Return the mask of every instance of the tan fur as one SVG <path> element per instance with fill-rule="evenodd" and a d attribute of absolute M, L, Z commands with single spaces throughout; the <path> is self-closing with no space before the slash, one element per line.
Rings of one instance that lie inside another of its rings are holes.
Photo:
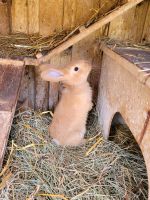
<path fill-rule="evenodd" d="M 90 72 L 91 68 L 90 64 L 87 61 L 82 60 L 72 63 L 67 66 L 59 68 L 53 68 L 50 66 L 45 67 L 43 72 L 41 73 L 41 77 L 45 80 L 55 82 L 61 81 L 64 85 L 64 89 L 63 89 L 61 98 L 55 110 L 52 122 L 50 125 L 49 130 L 51 136 L 54 140 L 53 141 L 58 144 L 64 146 L 74 146 L 81 145 L 84 141 L 84 135 L 86 131 L 86 122 L 88 113 L 92 107 L 92 91 L 87 80 L 87 78 Z M 51 78 L 47 76 L 49 70 L 53 70 L 60 71 L 64 76 L 57 78 Z M 76 66 L 79 68 L 79 71 L 73 71 Z"/>

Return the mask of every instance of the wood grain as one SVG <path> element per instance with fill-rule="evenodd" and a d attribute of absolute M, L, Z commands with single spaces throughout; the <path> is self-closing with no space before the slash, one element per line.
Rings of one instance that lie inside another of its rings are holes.
<path fill-rule="evenodd" d="M 146 42 L 150 42 L 150 3 L 148 0 L 149 3 L 147 11 L 147 13 L 145 21 L 143 33 L 142 38 L 142 40 Z"/>
<path fill-rule="evenodd" d="M 14 114 L 18 97 L 21 80 L 23 73 L 24 69 L 24 65 L 17 67 L 11 65 L 3 66 L 5 65 L 0 65 L 0 168 L 2 165 L 3 159 L 7 142 Z"/>
<path fill-rule="evenodd" d="M 62 26 L 63 8 L 63 0 L 57 0 L 57 4 L 55 0 L 40 0 L 40 6 L 39 10 L 40 14 L 40 34 L 43 35 L 50 35 L 55 33 L 56 32 L 60 32 L 62 30 Z"/>
<path fill-rule="evenodd" d="M 12 3 L 11 13 L 12 17 L 12 31 L 13 33 L 17 32 L 28 33 L 28 24 L 27 13 L 27 9 L 28 3 L 27 5 L 27 0 L 13 0 Z"/>
<path fill-rule="evenodd" d="M 144 25 L 146 17 L 147 11 L 146 13 L 148 6 L 148 1 L 144 1 L 135 7 L 129 10 L 125 13 L 121 15 L 115 19 L 110 23 L 109 32 L 109 37 L 115 39 L 119 40 L 137 42 L 141 42 L 143 30 Z"/>
<path fill-rule="evenodd" d="M 1 126 L 0 133 L 0 169 L 2 166 L 3 160 L 5 152 L 5 149 L 7 144 L 9 133 L 10 130 L 13 117 L 12 112 L 8 111 L 0 111 L 0 128 Z"/>
<path fill-rule="evenodd" d="M 17 107 L 18 108 L 22 110 L 23 110 L 27 109 L 29 105 L 28 100 L 29 102 L 28 92 L 28 88 L 29 90 L 28 85 L 28 83 L 29 79 L 28 81 L 29 73 L 29 67 L 27 66 L 26 65 L 23 77 L 21 81 L 20 93 L 19 95 Z"/>
<path fill-rule="evenodd" d="M 49 90 L 48 82 L 42 80 L 40 76 L 40 70 L 37 66 L 37 68 L 35 68 L 35 109 L 38 110 L 47 110 L 48 108 L 48 98 L 49 94 L 48 90 Z"/>
<path fill-rule="evenodd" d="M 136 6 L 134 18 L 133 24 L 131 30 L 132 28 L 132 37 L 130 38 L 133 38 L 133 42 L 142 42 L 142 36 L 145 23 L 148 12 L 149 2 L 148 0 L 145 1 Z M 149 16 L 149 22 L 150 20 L 150 14 Z M 150 24 L 149 25 L 150 27 Z"/>
<path fill-rule="evenodd" d="M 135 7 L 131 9 L 119 16 L 110 23 L 109 32 L 109 37 L 114 39 L 121 40 L 132 40 L 132 36 L 130 35 L 132 35 L 134 19 L 135 13 L 135 9 L 136 9 Z"/>
<path fill-rule="evenodd" d="M 8 34 L 10 32 L 9 25 L 9 20 L 8 7 L 7 3 L 4 3 L 0 2 L 0 34 Z"/>
<path fill-rule="evenodd" d="M 75 27 L 76 23 L 76 1 L 74 0 L 64 0 L 64 9 L 63 14 L 64 12 L 63 17 L 63 30 L 71 30 Z"/>
<path fill-rule="evenodd" d="M 11 111 L 16 101 L 16 94 L 18 93 L 18 89 L 20 84 L 22 72 L 22 68 L 20 66 L 18 67 L 14 67 L 10 65 L 6 66 L 0 65 L 0 110 L 5 111 Z"/>
<path fill-rule="evenodd" d="M 28 33 L 30 34 L 39 33 L 39 0 L 28 0 Z"/>

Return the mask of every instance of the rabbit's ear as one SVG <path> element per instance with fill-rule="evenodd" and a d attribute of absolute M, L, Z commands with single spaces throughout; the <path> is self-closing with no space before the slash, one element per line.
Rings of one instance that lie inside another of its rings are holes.
<path fill-rule="evenodd" d="M 55 69 L 48 69 L 50 70 L 46 70 L 41 73 L 42 80 L 43 79 L 47 81 L 51 81 L 56 82 L 62 81 L 60 80 L 62 79 L 64 75 L 63 72 L 60 71 Z"/>

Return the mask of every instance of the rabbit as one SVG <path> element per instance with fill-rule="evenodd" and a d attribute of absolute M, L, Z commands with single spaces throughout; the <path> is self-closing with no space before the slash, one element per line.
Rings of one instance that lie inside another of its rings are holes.
<path fill-rule="evenodd" d="M 84 136 L 86 131 L 86 124 L 88 113 L 92 108 L 93 105 L 92 100 L 92 90 L 87 80 L 89 74 L 91 70 L 91 65 L 88 61 L 84 60 L 80 60 L 78 61 L 72 62 L 66 66 L 62 67 L 53 67 L 49 64 L 41 65 L 41 79 L 52 82 L 60 82 L 63 84 L 63 88 L 61 98 L 58 104 L 55 109 L 52 121 L 49 127 L 49 131 L 50 135 L 53 139 L 56 144 L 62 146 L 78 146 L 84 144 L 85 142 Z"/>

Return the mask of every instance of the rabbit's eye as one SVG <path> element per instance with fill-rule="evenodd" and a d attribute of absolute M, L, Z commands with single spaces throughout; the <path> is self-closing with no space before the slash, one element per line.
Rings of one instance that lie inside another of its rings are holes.
<path fill-rule="evenodd" d="M 74 71 L 78 71 L 79 69 L 80 68 L 76 67 L 75 66 Z"/>

